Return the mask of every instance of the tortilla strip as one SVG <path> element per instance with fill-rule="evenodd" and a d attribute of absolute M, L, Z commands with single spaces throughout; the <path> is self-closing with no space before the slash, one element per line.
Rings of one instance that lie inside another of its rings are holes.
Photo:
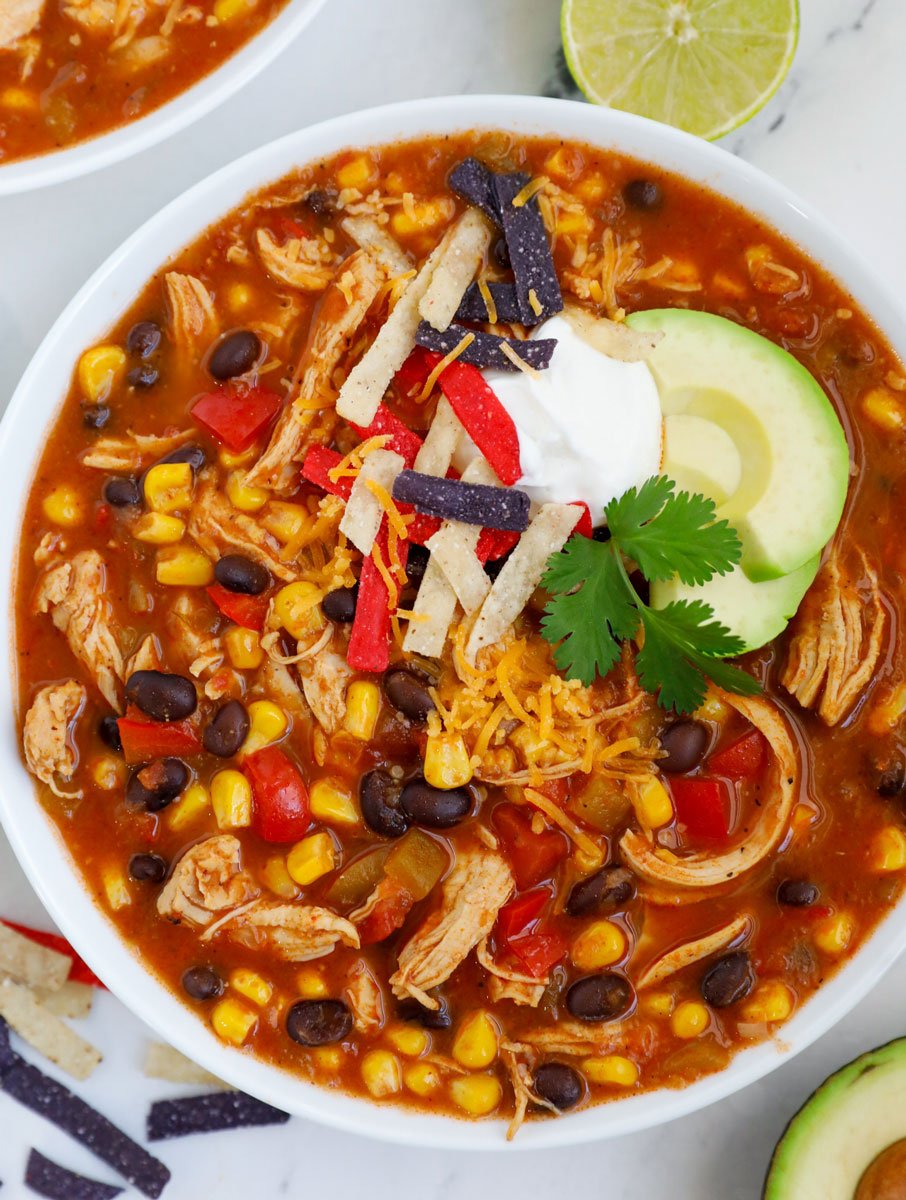
<path fill-rule="evenodd" d="M 577 334 L 586 342 L 604 355 L 622 362 L 632 362 L 647 361 L 664 335 L 662 331 L 638 331 L 622 322 L 616 322 L 602 317 L 596 318 L 587 311 L 575 305 L 566 305 L 561 315 L 570 323 Z"/>
<path fill-rule="evenodd" d="M 432 556 L 432 561 L 436 560 L 465 612 L 470 615 L 481 607 L 491 588 L 491 582 L 475 554 L 481 533 L 481 527 L 454 520 L 446 520 L 426 544 Z M 478 483 L 488 486 L 500 486 L 500 482 L 493 470 L 482 456 L 477 456 L 463 471 L 461 482 Z"/>
<path fill-rule="evenodd" d="M 369 216 L 348 216 L 340 222 L 341 228 L 353 242 L 373 257 L 385 271 L 389 278 L 393 279 L 411 270 L 413 264 L 410 257 L 387 231 Z"/>
<path fill-rule="evenodd" d="M 443 259 L 438 265 L 419 304 L 419 315 L 439 332 L 445 331 L 451 323 L 467 289 L 481 266 L 490 244 L 491 230 L 487 221 L 476 209 L 470 209 L 460 218 Z"/>
<path fill-rule="evenodd" d="M 463 427 L 446 398 L 442 395 L 437 404 L 433 421 L 413 462 L 413 469 L 424 474 L 444 476 L 449 468 L 463 432 Z"/>
<path fill-rule="evenodd" d="M 90 1014 L 96 990 L 91 985 L 75 981 L 67 981 L 59 991 L 52 992 L 42 989 L 36 989 L 35 994 L 41 1006 L 57 1017 L 69 1019 L 84 1019 Z"/>
<path fill-rule="evenodd" d="M 228 1084 L 198 1065 L 169 1045 L 158 1042 L 149 1042 L 143 1068 L 146 1077 L 177 1083 L 216 1087 L 231 1090 Z"/>
<path fill-rule="evenodd" d="M 0 982 L 0 1015 L 21 1038 L 49 1060 L 76 1079 L 83 1080 L 90 1076 L 102 1060 L 101 1054 L 60 1019 L 42 1007 L 30 989 L 9 979 L 5 979 Z"/>
<path fill-rule="evenodd" d="M 67 981 L 72 965 L 72 959 L 68 956 L 42 946 L 0 922 L 0 971 L 31 987 L 38 987 L 57 992 Z"/>
<path fill-rule="evenodd" d="M 457 598 L 438 562 L 432 557 L 428 563 L 412 608 L 413 618 L 409 623 L 403 643 L 404 652 L 430 657 L 438 657 L 442 652 L 456 610 Z"/>
<path fill-rule="evenodd" d="M 355 480 L 338 530 L 364 555 L 370 554 L 384 514 L 384 508 L 369 487 L 368 482 L 373 481 L 382 487 L 389 495 L 392 491 L 393 482 L 406 465 L 402 456 L 393 451 L 378 448 L 367 455 Z"/>
<path fill-rule="evenodd" d="M 745 933 L 752 926 L 749 916 L 744 914 L 727 924 L 698 939 L 683 944 L 652 962 L 641 974 L 636 981 L 637 989 L 653 986 L 679 971 L 723 949 Z"/>

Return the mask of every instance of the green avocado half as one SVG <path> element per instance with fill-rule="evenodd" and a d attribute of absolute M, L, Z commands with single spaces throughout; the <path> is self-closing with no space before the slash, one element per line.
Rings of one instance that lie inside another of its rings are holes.
<path fill-rule="evenodd" d="M 827 1079 L 790 1121 L 774 1152 L 763 1191 L 763 1200 L 906 1200 L 906 1037 L 864 1054 Z"/>

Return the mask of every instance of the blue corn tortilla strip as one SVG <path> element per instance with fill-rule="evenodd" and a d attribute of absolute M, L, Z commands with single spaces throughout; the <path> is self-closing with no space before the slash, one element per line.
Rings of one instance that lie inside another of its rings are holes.
<path fill-rule="evenodd" d="M 454 350 L 468 333 L 472 333 L 474 340 L 458 355 L 458 360 L 482 368 L 493 368 L 514 372 L 520 369 L 500 348 L 506 343 L 523 361 L 536 370 L 543 370 L 549 367 L 557 339 L 520 340 L 504 338 L 493 334 L 469 330 L 459 325 L 451 325 L 443 332 L 435 330 L 428 322 L 421 321 L 416 333 L 416 344 L 445 355 Z"/>
<path fill-rule="evenodd" d="M 157 1102 L 152 1105 L 147 1121 L 147 1137 L 153 1142 L 195 1134 L 249 1127 L 284 1124 L 290 1120 L 289 1114 L 241 1092 L 218 1092 L 204 1095 Z"/>
<path fill-rule="evenodd" d="M 494 175 L 494 186 L 501 213 L 501 222 L 515 280 L 517 302 L 523 323 L 537 323 L 563 310 L 563 303 L 561 291 L 549 244 L 547 233 L 536 197 L 519 207 L 514 207 L 512 201 L 530 181 L 531 177 L 523 173 Z M 533 290 L 541 310 L 537 314 L 529 301 L 529 294 Z"/>
<path fill-rule="evenodd" d="M 160 1196 L 171 1177 L 169 1169 L 98 1112 L 64 1086 L 16 1055 L 13 1063 L 0 1070 L 0 1089 L 11 1098 L 50 1122 L 67 1134 L 116 1171 L 145 1195 L 155 1200 Z"/>
<path fill-rule="evenodd" d="M 530 502 L 528 494 L 517 489 L 474 484 L 424 474 L 411 470 L 404 470 L 396 478 L 393 489 L 393 500 L 413 505 L 416 512 L 436 517 L 494 529 L 522 532 L 528 527 Z"/>
<path fill-rule="evenodd" d="M 26 1166 L 25 1185 L 38 1195 L 51 1200 L 110 1200 L 122 1194 L 124 1188 L 93 1180 L 69 1170 L 48 1159 L 37 1150 L 32 1149 Z"/>
<path fill-rule="evenodd" d="M 497 226 L 501 226 L 501 215 L 499 203 L 494 188 L 494 174 L 483 163 L 472 157 L 465 159 L 454 168 L 448 177 L 448 184 L 455 193 L 472 205 L 480 209 Z"/>
<path fill-rule="evenodd" d="M 515 284 L 507 282 L 491 282 L 487 285 L 496 309 L 497 321 L 505 323 L 523 323 L 522 315 L 517 301 Z M 489 316 L 486 303 L 475 281 L 468 286 L 455 317 L 457 321 L 480 323 L 488 322 Z M 533 315 L 532 324 L 540 323 L 541 318 Z"/>
<path fill-rule="evenodd" d="M 9 1028 L 7 1022 L 0 1016 L 0 1077 L 18 1061 L 19 1057 L 12 1049 L 10 1042 Z"/>

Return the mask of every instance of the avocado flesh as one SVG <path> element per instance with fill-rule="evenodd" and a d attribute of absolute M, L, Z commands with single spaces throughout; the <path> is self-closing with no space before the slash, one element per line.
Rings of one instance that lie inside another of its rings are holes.
<path fill-rule="evenodd" d="M 743 546 L 742 568 L 752 582 L 778 579 L 799 569 L 816 556 L 833 535 L 841 516 L 849 481 L 849 452 L 843 428 L 821 387 L 797 360 L 765 338 L 720 316 L 682 309 L 661 309 L 633 313 L 626 322 L 636 330 L 661 331 L 664 335 L 647 362 L 656 380 L 666 422 L 675 414 L 687 414 L 712 423 L 735 443 L 741 466 L 741 478 L 734 493 L 718 503 L 717 515 L 735 526 Z M 706 461 L 713 439 L 702 438 L 700 470 L 705 477 L 715 474 Z"/>
<path fill-rule="evenodd" d="M 898 1039 L 855 1060 L 825 1081 L 790 1122 L 774 1153 L 763 1192 L 763 1200 L 853 1200 L 866 1170 L 886 1148 L 906 1137 L 906 1109 L 901 1102 L 906 1086 L 906 1039 Z"/>

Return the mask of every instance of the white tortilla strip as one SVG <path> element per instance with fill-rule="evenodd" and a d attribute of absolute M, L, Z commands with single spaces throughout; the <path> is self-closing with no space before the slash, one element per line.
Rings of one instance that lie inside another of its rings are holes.
<path fill-rule="evenodd" d="M 723 949 L 745 933 L 751 926 L 750 918 L 744 914 L 711 933 L 693 941 L 685 943 L 652 962 L 641 974 L 635 982 L 638 989 L 655 985 L 679 971 L 710 956 L 719 950 Z"/>
<path fill-rule="evenodd" d="M 446 642 L 448 632 L 456 611 L 457 597 L 440 566 L 432 556 L 428 563 L 412 608 L 413 618 L 409 623 L 402 647 L 406 653 L 418 654 L 427 657 L 440 657 Z"/>
<path fill-rule="evenodd" d="M 453 520 L 445 520 L 437 532 L 425 544 L 448 580 L 465 612 L 470 615 L 480 608 L 491 589 L 491 582 L 475 553 L 481 533 L 481 527 Z M 481 484 L 489 486 L 501 486 L 499 479 L 485 459 L 479 455 L 463 471 L 461 478 L 464 483 Z"/>
<path fill-rule="evenodd" d="M 48 991 L 44 989 L 35 989 L 35 994 L 42 1007 L 58 1017 L 69 1019 L 84 1019 L 90 1014 L 97 989 L 88 984 L 75 981 L 68 981 L 57 991 Z"/>
<path fill-rule="evenodd" d="M 428 288 L 419 304 L 419 315 L 439 331 L 445 331 L 451 323 L 466 291 L 482 264 L 490 243 L 491 231 L 489 224 L 477 209 L 468 209 L 454 227 L 454 233 L 443 258 L 434 272 Z"/>
<path fill-rule="evenodd" d="M 20 1037 L 45 1057 L 77 1080 L 87 1079 L 101 1062 L 101 1054 L 56 1016 L 41 1006 L 32 991 L 27 987 L 8 978 L 0 981 L 0 1015 Z"/>
<path fill-rule="evenodd" d="M 0 971 L 31 987 L 39 987 L 56 992 L 66 983 L 72 966 L 72 959 L 68 956 L 40 945 L 0 922 Z"/>
<path fill-rule="evenodd" d="M 362 554 L 369 555 L 384 515 L 383 507 L 368 486 L 368 481 L 373 480 L 391 494 L 394 481 L 405 465 L 404 459 L 397 453 L 383 449 L 377 449 L 368 454 L 354 482 L 339 529 Z"/>
<path fill-rule="evenodd" d="M 413 469 L 421 473 L 441 477 L 445 476 L 452 462 L 464 430 L 462 425 L 446 398 L 442 396 L 438 401 L 433 421 L 414 460 Z"/>
<path fill-rule="evenodd" d="M 616 322 L 602 317 L 597 319 L 584 309 L 574 305 L 567 305 L 561 315 L 570 322 L 577 334 L 585 341 L 607 357 L 623 362 L 647 361 L 664 335 L 662 331 L 643 331 L 632 328 L 623 322 Z"/>
<path fill-rule="evenodd" d="M 151 1042 L 147 1048 L 143 1070 L 146 1077 L 174 1083 L 214 1087 L 230 1091 L 230 1086 L 165 1043 Z"/>
<path fill-rule="evenodd" d="M 372 218 L 367 216 L 349 216 L 340 222 L 341 228 L 353 242 L 372 256 L 384 270 L 390 279 L 395 278 L 411 270 L 413 264 L 409 256 L 389 233 Z"/>
<path fill-rule="evenodd" d="M 523 535 L 495 581 L 472 628 L 466 647 L 466 658 L 473 663 L 481 650 L 501 639 L 524 608 L 544 574 L 550 556 L 562 549 L 584 512 L 579 505 L 550 503 L 543 505 Z"/>

